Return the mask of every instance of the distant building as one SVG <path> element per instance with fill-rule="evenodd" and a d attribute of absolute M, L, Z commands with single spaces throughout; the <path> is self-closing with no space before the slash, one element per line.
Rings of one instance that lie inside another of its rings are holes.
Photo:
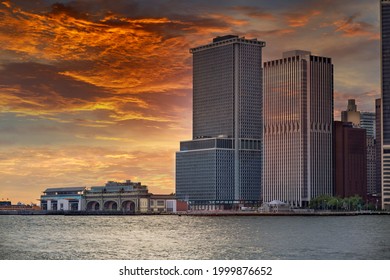
<path fill-rule="evenodd" d="M 65 188 L 49 188 L 44 191 L 44 195 L 42 195 L 40 200 L 41 202 L 41 210 L 56 211 L 60 210 L 63 211 L 79 211 L 84 208 L 83 199 L 83 195 L 86 188 L 84 187 L 69 187 Z"/>
<path fill-rule="evenodd" d="M 354 128 L 352 124 L 338 121 L 335 121 L 335 148 L 334 152 L 335 156 L 335 195 L 343 198 L 358 195 L 365 199 L 367 195 L 367 191 L 366 187 L 367 183 L 367 171 L 366 138 L 366 130 L 359 128 Z"/>
<path fill-rule="evenodd" d="M 10 212 L 14 213 L 15 211 L 21 213 L 19 212 L 29 211 L 27 212 L 34 211 L 42 209 L 41 208 L 35 204 L 27 205 L 20 203 L 14 205 L 7 202 L 8 203 L 6 203 L 2 205 L 0 203 L 0 211 L 3 211 Z"/>
<path fill-rule="evenodd" d="M 298 50 L 284 53 L 282 58 L 264 63 L 263 115 L 264 119 L 263 183 L 263 202 L 267 203 L 276 200 L 285 202 L 294 207 L 303 207 L 308 206 L 310 200 L 321 195 L 333 195 L 333 189 L 333 65 L 330 57 L 313 56 L 310 52 Z"/>
<path fill-rule="evenodd" d="M 382 159 L 381 155 L 382 149 L 381 140 L 382 142 L 381 125 L 381 99 L 376 99 L 375 101 L 375 105 L 376 111 L 375 109 L 376 117 L 376 140 L 375 144 L 376 150 L 376 192 L 377 196 L 381 196 L 382 180 Z"/>
<path fill-rule="evenodd" d="M 374 112 L 361 112 L 360 115 L 360 127 L 366 129 L 366 132 L 368 137 L 372 137 L 374 140 L 376 137 L 376 113 Z"/>
<path fill-rule="evenodd" d="M 12 202 L 11 204 L 11 201 L 0 201 L 0 206 L 11 206 Z"/>
<path fill-rule="evenodd" d="M 347 110 L 341 112 L 341 121 L 344 122 L 351 122 L 355 128 L 360 126 L 361 115 L 360 117 L 360 111 L 357 111 L 357 106 L 355 102 L 355 99 L 349 99 L 348 102 Z"/>
<path fill-rule="evenodd" d="M 375 140 L 373 136 L 366 136 L 366 141 L 367 163 L 367 194 L 377 194 L 377 170 L 376 166 L 377 162 L 376 157 L 376 144 Z"/>
<path fill-rule="evenodd" d="M 376 177 L 376 171 L 377 173 L 376 166 L 377 162 L 376 157 L 376 141 L 375 137 L 376 133 L 376 116 L 375 112 L 360 112 L 360 127 L 366 130 L 367 148 L 367 194 L 376 194 L 376 184 L 377 186 Z"/>
<path fill-rule="evenodd" d="M 176 194 L 178 199 L 186 200 L 194 204 L 204 205 L 213 209 L 228 207 L 242 202 L 259 203 L 261 196 L 262 103 L 262 49 L 266 43 L 253 39 L 247 39 L 233 35 L 229 35 L 221 37 L 217 37 L 209 44 L 193 48 L 189 51 L 193 54 L 193 140 L 180 142 L 180 151 L 176 153 Z"/>
<path fill-rule="evenodd" d="M 363 112 L 357 111 L 357 106 L 354 99 L 350 99 L 348 102 L 347 110 L 342 112 L 341 122 L 348 122 L 352 123 L 353 127 L 366 129 L 366 139 L 367 169 L 367 194 L 377 194 L 377 171 L 376 167 L 377 163 L 376 157 L 377 159 L 376 142 L 375 138 L 376 132 L 376 116 L 375 112 Z"/>

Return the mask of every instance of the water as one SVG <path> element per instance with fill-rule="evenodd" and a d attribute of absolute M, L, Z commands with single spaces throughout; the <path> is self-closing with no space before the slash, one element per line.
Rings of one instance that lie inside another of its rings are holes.
<path fill-rule="evenodd" d="M 0 259 L 21 260 L 37 259 L 98 260 L 123 259 L 135 260 L 148 259 L 272 259 L 390 259 L 390 216 L 302 217 L 298 216 L 280 217 L 201 217 L 179 216 L 0 216 Z"/>

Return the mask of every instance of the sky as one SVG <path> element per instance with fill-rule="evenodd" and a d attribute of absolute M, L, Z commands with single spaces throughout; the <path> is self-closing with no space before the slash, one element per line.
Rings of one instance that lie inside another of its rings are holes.
<path fill-rule="evenodd" d="M 380 97 L 380 46 L 379 1 L 371 0 L 248 0 L 234 1 L 202 0 L 194 1 L 172 0 L 119 0 L 113 1 L 91 0 L 58 1 L 44 0 L 0 0 L 0 200 L 10 199 L 13 203 L 36 203 L 44 190 L 49 187 L 92 186 L 103 185 L 109 180 L 122 181 L 128 179 L 147 185 L 151 193 L 173 193 L 175 188 L 175 153 L 179 148 L 179 141 L 192 139 L 192 58 L 188 48 L 210 43 L 214 37 L 230 33 L 267 42 L 262 54 L 264 61 L 280 58 L 283 51 L 298 49 L 307 50 L 316 55 L 331 57 L 334 65 L 334 96 L 335 119 L 340 119 L 340 111 L 346 108 L 348 99 L 355 98 L 360 111 L 374 111 L 375 99 Z"/>

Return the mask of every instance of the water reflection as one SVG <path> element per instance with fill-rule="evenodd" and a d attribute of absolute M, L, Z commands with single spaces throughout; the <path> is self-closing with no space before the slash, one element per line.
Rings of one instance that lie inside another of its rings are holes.
<path fill-rule="evenodd" d="M 390 259 L 390 216 L 314 217 L 203 217 L 171 216 L 5 216 L 0 216 L 0 259 L 92 259 L 96 260 L 119 259 Z"/>

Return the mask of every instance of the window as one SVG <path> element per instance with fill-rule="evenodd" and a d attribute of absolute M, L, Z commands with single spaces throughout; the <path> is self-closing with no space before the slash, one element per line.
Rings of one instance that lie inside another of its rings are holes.
<path fill-rule="evenodd" d="M 164 200 L 158 200 L 157 202 L 157 206 L 165 206 L 165 204 Z"/>

